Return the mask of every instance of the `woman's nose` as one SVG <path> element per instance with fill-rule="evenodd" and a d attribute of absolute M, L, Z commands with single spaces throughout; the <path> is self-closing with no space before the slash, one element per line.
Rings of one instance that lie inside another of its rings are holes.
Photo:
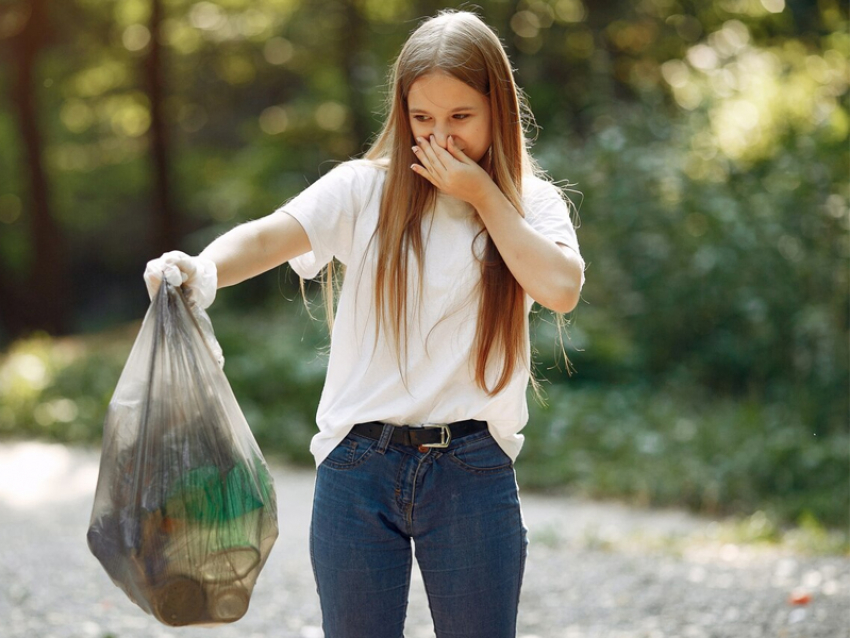
<path fill-rule="evenodd" d="M 438 123 L 433 127 L 432 134 L 435 139 L 437 144 L 443 148 L 447 148 L 447 141 L 448 137 L 451 133 L 450 129 L 447 125 Z"/>

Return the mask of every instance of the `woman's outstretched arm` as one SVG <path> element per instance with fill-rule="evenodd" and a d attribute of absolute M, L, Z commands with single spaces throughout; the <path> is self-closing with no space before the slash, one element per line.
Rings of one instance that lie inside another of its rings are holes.
<path fill-rule="evenodd" d="M 265 217 L 239 225 L 216 239 L 203 250 L 199 256 L 212 260 L 216 264 L 219 288 L 234 285 L 260 274 L 311 250 L 311 246 L 307 235 L 300 223 L 287 213 L 279 211 Z"/>

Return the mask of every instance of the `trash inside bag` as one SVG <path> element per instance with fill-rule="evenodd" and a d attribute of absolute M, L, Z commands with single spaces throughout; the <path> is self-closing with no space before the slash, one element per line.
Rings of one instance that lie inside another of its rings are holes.
<path fill-rule="evenodd" d="M 211 347 L 211 325 L 201 309 L 190 310 L 181 290 L 163 282 L 149 309 L 113 395 L 105 418 L 100 468 L 87 541 L 90 549 L 113 580 L 134 603 L 167 625 L 212 625 L 236 621 L 246 613 L 253 588 L 278 534 L 275 492 L 269 470 Z M 206 321 L 204 336 L 198 319 Z"/>

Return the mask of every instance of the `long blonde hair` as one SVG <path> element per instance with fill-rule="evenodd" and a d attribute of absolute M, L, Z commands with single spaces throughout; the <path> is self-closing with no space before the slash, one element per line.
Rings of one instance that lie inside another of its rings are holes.
<path fill-rule="evenodd" d="M 532 121 L 521 92 L 516 85 L 508 58 L 497 35 L 472 12 L 446 11 L 422 23 L 407 40 L 392 69 L 388 116 L 382 130 L 366 155 L 367 159 L 386 162 L 388 166 L 375 237 L 378 251 L 375 278 L 375 300 L 378 322 L 392 339 L 402 360 L 406 353 L 405 340 L 408 312 L 408 266 L 411 253 L 415 258 L 420 279 L 423 272 L 422 220 L 435 202 L 435 187 L 408 168 L 416 161 L 411 148 L 414 141 L 409 119 L 407 99 L 412 84 L 423 75 L 433 72 L 445 73 L 467 84 L 489 99 L 492 127 L 492 147 L 481 163 L 519 214 L 524 215 L 521 198 L 522 175 L 538 172 L 528 152 L 524 133 L 525 125 Z M 476 384 L 491 395 L 506 388 L 518 363 L 528 364 L 525 348 L 526 318 L 525 293 L 507 267 L 491 239 L 487 237 L 481 265 L 481 292 L 475 342 L 474 368 Z M 487 383 L 488 363 L 495 357 L 501 358 L 501 371 L 492 388 Z"/>
<path fill-rule="evenodd" d="M 516 86 L 509 60 L 496 34 L 472 12 L 447 10 L 423 22 L 409 37 L 391 70 L 387 120 L 364 158 L 387 168 L 377 224 L 372 240 L 377 242 L 374 289 L 377 324 L 393 341 L 402 369 L 405 358 L 408 311 L 408 267 L 411 255 L 416 259 L 419 281 L 423 277 L 424 253 L 421 228 L 423 220 L 435 203 L 436 190 L 430 183 L 409 169 L 415 160 L 412 150 L 414 140 L 409 119 L 407 99 L 411 85 L 426 73 L 441 72 L 461 80 L 488 98 L 491 111 L 491 148 L 480 162 L 518 213 L 525 216 L 521 200 L 523 175 L 544 175 L 529 155 L 524 130 L 534 122 L 521 90 Z M 525 347 L 526 321 L 525 293 L 507 267 L 491 239 L 487 237 L 481 263 L 479 312 L 475 340 L 475 379 L 478 386 L 493 396 L 508 386 L 518 363 L 530 368 Z M 323 288 L 328 327 L 333 328 L 334 301 L 339 288 L 333 261 L 326 267 Z M 492 357 L 501 358 L 501 370 L 493 387 L 488 387 L 487 372 Z"/>

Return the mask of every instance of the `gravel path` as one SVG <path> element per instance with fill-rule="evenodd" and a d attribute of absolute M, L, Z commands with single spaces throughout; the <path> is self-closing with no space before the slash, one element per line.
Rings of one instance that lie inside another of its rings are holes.
<path fill-rule="evenodd" d="M 696 540 L 710 538 L 713 522 L 674 511 L 647 511 L 574 499 L 523 494 L 524 515 L 530 532 L 530 549 L 519 619 L 519 638 L 850 638 L 850 557 L 799 557 L 776 549 Z M 235 624 L 214 629 L 165 627 L 137 608 L 115 587 L 86 547 L 85 537 L 98 467 L 98 451 L 38 443 L 0 444 L 0 638 L 322 638 L 319 609 L 306 548 L 314 473 L 273 465 L 279 502 L 281 534 L 257 585 L 248 614 Z M 407 638 L 434 638 L 424 592 L 415 572 L 406 631 Z M 791 605 L 789 595 L 802 588 L 812 596 L 807 605 Z"/>

